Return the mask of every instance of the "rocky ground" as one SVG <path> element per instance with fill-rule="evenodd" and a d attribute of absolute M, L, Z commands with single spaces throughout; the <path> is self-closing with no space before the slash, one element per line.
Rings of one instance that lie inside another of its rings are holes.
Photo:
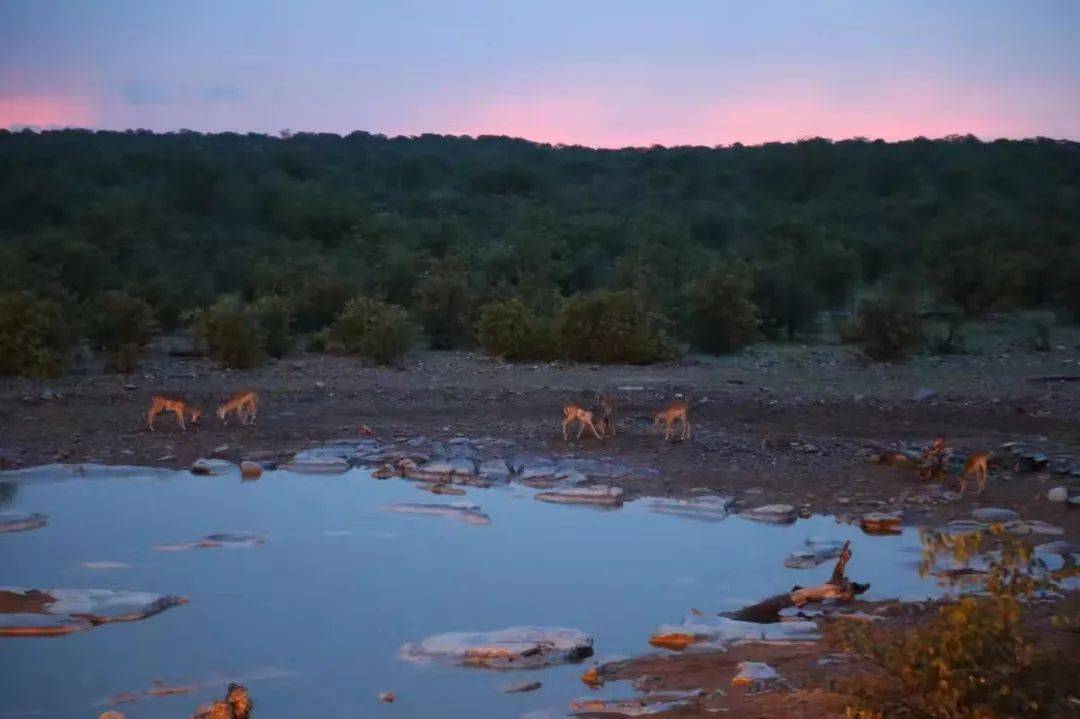
<path fill-rule="evenodd" d="M 1080 375 L 1080 333 L 1059 333 L 1054 351 L 1036 352 L 1005 338 L 991 338 L 970 355 L 919 359 L 897 366 L 867 364 L 848 346 L 760 345 L 734 357 L 692 357 L 675 364 L 641 368 L 546 364 L 507 364 L 469 353 L 415 353 L 400 370 L 373 368 L 347 358 L 300 354 L 251 371 L 224 371 L 201 359 L 152 355 L 140 371 L 127 377 L 89 370 L 49 382 L 4 379 L 0 385 L 0 465 L 11 468 L 59 461 L 187 467 L 199 457 L 283 456 L 339 438 L 359 438 L 362 427 L 369 427 L 380 444 L 423 437 L 436 446 L 456 437 L 510 439 L 521 451 L 556 457 L 610 460 L 631 470 L 614 480 L 630 497 L 648 495 L 687 497 L 707 492 L 732 496 L 745 507 L 784 502 L 807 512 L 856 516 L 869 511 L 903 511 L 905 523 L 934 523 L 967 517 L 978 507 L 1002 507 L 1064 529 L 1069 540 L 1080 538 L 1080 511 L 1047 499 L 1048 490 L 1064 486 L 1066 495 L 1080 494 L 1080 383 L 1061 379 Z M 984 495 L 955 496 L 952 483 L 927 484 L 912 470 L 867 462 L 873 445 L 921 447 L 940 434 L 960 453 L 992 449 L 1002 458 Z M 727 680 L 741 653 L 647 658 L 618 670 L 621 677 L 659 676 L 653 688 L 677 690 L 703 686 L 701 672 Z M 619 397 L 618 435 L 602 443 L 590 438 L 563 443 L 560 404 L 602 392 Z M 820 652 L 791 649 L 780 661 L 810 707 L 804 715 L 821 715 L 835 701 L 821 692 Z M 159 417 L 155 433 L 147 430 L 145 414 L 153 392 L 181 393 L 208 411 L 198 427 L 180 433 L 171 417 Z M 263 401 L 254 426 L 221 425 L 211 410 L 240 386 L 257 388 Z M 680 395 L 691 401 L 692 440 L 666 443 L 650 417 L 667 400 Z M 746 716 L 796 716 L 800 713 L 770 714 L 771 702 L 760 694 Z M 1039 460 L 1016 464 L 1017 451 Z"/>

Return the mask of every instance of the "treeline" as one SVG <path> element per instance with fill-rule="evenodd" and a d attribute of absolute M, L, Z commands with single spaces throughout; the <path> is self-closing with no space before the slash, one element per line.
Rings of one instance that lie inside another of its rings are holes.
<path fill-rule="evenodd" d="M 503 137 L 386 137 L 365 133 L 284 135 L 63 131 L 0 133 L 0 314 L 0 333 L 24 347 L 26 358 L 0 361 L 2 373 L 81 334 L 111 352 L 118 368 L 131 365 L 147 335 L 190 325 L 210 350 L 215 337 L 236 337 L 242 324 L 256 356 L 286 352 L 298 334 L 323 347 L 384 358 L 419 337 L 437 349 L 478 343 L 503 356 L 646 362 L 674 356 L 687 344 L 719 353 L 765 337 L 792 338 L 815 331 L 824 310 L 854 313 L 866 297 L 879 297 L 876 318 L 925 304 L 967 316 L 1013 308 L 1049 308 L 1072 320 L 1080 316 L 1080 144 L 1042 139 L 983 143 L 970 136 L 903 142 L 808 140 L 792 144 L 603 150 L 537 144 Z M 19 316 L 45 326 L 54 315 L 67 326 L 43 331 L 25 327 Z M 108 316 L 128 319 L 126 328 L 103 327 Z M 893 317 L 907 336 L 911 317 Z M 850 337 L 866 336 L 853 324 Z"/>

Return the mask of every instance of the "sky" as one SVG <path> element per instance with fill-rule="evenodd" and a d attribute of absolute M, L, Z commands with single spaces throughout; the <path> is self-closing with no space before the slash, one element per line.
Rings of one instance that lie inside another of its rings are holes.
<path fill-rule="evenodd" d="M 184 0 L 0 0 L 0 128 L 22 126 L 256 132 L 304 131 L 344 133 L 506 135 L 546 142 L 604 147 L 751 144 L 808 137 L 901 139 L 971 133 L 984 138 L 1042 136 L 1080 140 L 1080 0 L 751 0 L 538 0 L 534 2 L 427 0 Z"/>

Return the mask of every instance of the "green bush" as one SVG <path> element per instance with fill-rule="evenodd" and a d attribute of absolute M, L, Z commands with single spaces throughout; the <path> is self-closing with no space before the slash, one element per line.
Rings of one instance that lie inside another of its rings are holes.
<path fill-rule="evenodd" d="M 468 318 L 471 308 L 471 303 L 467 285 L 460 274 L 449 271 L 429 274 L 423 277 L 414 287 L 412 299 L 413 310 L 429 340 L 429 344 L 432 349 L 449 349 L 460 347 L 468 338 Z"/>
<path fill-rule="evenodd" d="M 383 365 L 397 364 L 402 360 L 409 347 L 413 334 L 413 330 L 405 310 L 400 307 L 365 297 L 356 297 L 348 302 L 343 311 L 326 330 L 324 343 L 327 351 L 361 356 Z"/>
<path fill-rule="evenodd" d="M 480 309 L 476 330 L 476 338 L 487 354 L 509 360 L 540 359 L 547 357 L 550 351 L 550 340 L 546 325 L 527 307 L 519 299 L 513 299 L 490 302 Z"/>
<path fill-rule="evenodd" d="M 863 345 L 865 354 L 874 360 L 883 361 L 903 360 L 922 340 L 922 328 L 921 321 L 910 300 L 897 296 L 889 296 L 864 303 L 860 309 L 858 320 L 858 335 Z"/>
<path fill-rule="evenodd" d="M 692 283 L 688 291 L 687 305 L 691 316 L 691 331 L 695 342 L 701 349 L 713 354 L 728 353 L 759 340 L 761 336 L 759 329 L 761 318 L 758 308 L 750 299 L 753 288 L 753 282 L 749 272 L 737 267 L 718 266 L 709 270 Z"/>
<path fill-rule="evenodd" d="M 264 336 L 264 344 L 266 352 L 272 357 L 281 358 L 290 352 L 293 346 L 293 340 L 291 332 L 294 318 L 292 304 L 284 298 L 274 295 L 269 295 L 260 298 L 253 304 L 252 309 Z"/>
<path fill-rule="evenodd" d="M 553 325 L 553 337 L 558 355 L 567 359 L 586 362 L 644 364 L 672 359 L 679 351 L 666 333 L 658 316 L 646 310 L 633 291 L 598 291 L 574 295 L 563 301 Z"/>
<path fill-rule="evenodd" d="M 192 317 L 191 328 L 197 348 L 226 367 L 237 368 L 251 368 L 265 359 L 265 333 L 254 311 L 233 296 L 227 296 L 220 299 L 214 304 L 196 311 Z"/>
<path fill-rule="evenodd" d="M 91 336 L 96 346 L 107 353 L 107 367 L 113 371 L 125 373 L 133 371 L 137 366 L 145 347 L 159 332 L 160 328 L 150 305 L 144 300 L 121 291 L 111 291 L 100 294 L 94 303 Z"/>
<path fill-rule="evenodd" d="M 29 292 L 16 291 L 0 294 L 0 346 L 4 347 L 0 355 L 0 374 L 36 377 L 55 377 L 62 373 L 64 353 L 71 343 L 71 332 L 61 305 L 52 300 L 40 298 Z"/>

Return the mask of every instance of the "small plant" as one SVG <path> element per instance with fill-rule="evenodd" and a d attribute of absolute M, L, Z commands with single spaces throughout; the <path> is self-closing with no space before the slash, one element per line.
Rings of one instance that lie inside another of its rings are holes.
<path fill-rule="evenodd" d="M 557 353 L 564 358 L 582 362 L 645 364 L 672 359 L 678 354 L 677 348 L 662 327 L 662 321 L 658 316 L 646 310 L 633 292 L 599 290 L 591 293 L 574 295 L 564 301 L 554 322 L 553 333 Z"/>
<path fill-rule="evenodd" d="M 513 299 L 490 302 L 480 309 L 476 330 L 476 338 L 487 354 L 509 360 L 539 359 L 548 355 L 550 343 L 544 323 L 535 316 L 533 312 L 518 299 Z"/>
<path fill-rule="evenodd" d="M 291 303 L 284 298 L 274 295 L 269 295 L 260 298 L 254 303 L 252 309 L 264 336 L 264 342 L 266 353 L 275 358 L 281 358 L 290 352 L 293 346 L 292 329 L 294 315 Z"/>
<path fill-rule="evenodd" d="M 420 323 L 432 349 L 450 349 L 461 346 L 468 338 L 468 319 L 471 308 L 471 300 L 465 281 L 460 274 L 449 271 L 426 274 L 417 284 L 413 291 L 413 310 Z"/>
<path fill-rule="evenodd" d="M 121 291 L 110 291 L 98 296 L 93 309 L 92 339 L 97 346 L 107 353 L 107 366 L 111 371 L 126 373 L 133 371 L 138 365 L 145 347 L 160 331 L 160 327 L 149 304 L 144 300 Z"/>
<path fill-rule="evenodd" d="M 24 290 L 0 294 L 0 359 L 0 375 L 19 375 L 33 377 L 54 377 L 62 374 L 64 354 L 71 342 L 71 331 L 63 310 L 59 303 L 52 300 L 40 298 Z"/>
<path fill-rule="evenodd" d="M 758 308 L 750 299 L 753 289 L 753 280 L 748 272 L 722 266 L 712 268 L 694 282 L 688 290 L 688 304 L 692 319 L 692 333 L 699 348 L 713 354 L 725 354 L 741 348 L 760 339 L 761 314 Z"/>
<path fill-rule="evenodd" d="M 910 301 L 897 296 L 889 296 L 865 303 L 860 309 L 858 320 L 858 334 L 861 339 L 866 355 L 875 360 L 882 361 L 894 361 L 904 359 L 919 343 L 922 337 L 921 320 L 911 305 Z"/>
<path fill-rule="evenodd" d="M 209 306 L 194 312 L 191 323 L 191 329 L 197 347 L 225 367 L 238 368 L 250 368 L 262 362 L 265 357 L 265 333 L 255 313 L 233 296 L 226 296 Z"/>
<path fill-rule="evenodd" d="M 400 307 L 365 297 L 356 297 L 348 302 L 344 309 L 325 332 L 324 343 L 327 351 L 361 356 L 383 365 L 391 365 L 400 363 L 408 349 L 413 335 L 413 330 L 405 310 Z"/>

